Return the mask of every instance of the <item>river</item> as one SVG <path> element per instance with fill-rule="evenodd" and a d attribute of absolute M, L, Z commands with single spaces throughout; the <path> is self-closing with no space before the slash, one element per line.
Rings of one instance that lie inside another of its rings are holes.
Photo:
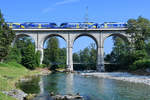
<path fill-rule="evenodd" d="M 100 78 L 92 76 L 83 76 L 79 74 L 75 74 L 55 73 L 56 74 L 51 74 L 46 76 L 42 76 L 40 79 L 40 90 L 39 95 L 34 99 L 37 100 L 49 100 L 49 96 L 47 95 L 51 92 L 53 92 L 56 94 L 73 94 L 80 93 L 80 95 L 84 96 L 85 100 L 150 100 L 150 86 L 140 83 L 133 83 L 122 81 L 110 79 Z M 29 83 L 28 85 L 30 85 Z"/>

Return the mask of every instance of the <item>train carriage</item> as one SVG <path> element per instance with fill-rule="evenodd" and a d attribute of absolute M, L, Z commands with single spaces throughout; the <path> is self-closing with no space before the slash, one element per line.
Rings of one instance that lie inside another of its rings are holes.
<path fill-rule="evenodd" d="M 57 24 L 55 23 L 41 23 L 41 28 L 45 29 L 43 28 L 47 29 L 52 28 L 57 28 Z"/>
<path fill-rule="evenodd" d="M 97 25 L 97 23 L 89 22 L 78 22 L 76 23 L 62 23 L 60 26 L 60 28 L 65 28 L 78 29 L 88 28 L 90 29 L 94 28 L 92 29 L 97 28 L 98 23 Z"/>
<path fill-rule="evenodd" d="M 20 23 L 7 23 L 8 27 L 12 29 L 19 29 L 20 27 Z"/>
<path fill-rule="evenodd" d="M 32 22 L 28 23 L 22 23 L 21 26 L 22 28 L 31 29 L 44 29 L 57 28 L 57 24 L 55 23 L 41 22 Z"/>
<path fill-rule="evenodd" d="M 127 24 L 126 23 L 122 23 L 112 22 L 104 22 L 106 23 L 98 24 L 98 27 L 96 28 L 126 28 L 127 26 Z"/>

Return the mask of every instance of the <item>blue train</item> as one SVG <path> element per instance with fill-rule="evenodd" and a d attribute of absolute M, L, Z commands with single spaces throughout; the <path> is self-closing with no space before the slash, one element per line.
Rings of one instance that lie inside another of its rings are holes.
<path fill-rule="evenodd" d="M 40 22 L 27 22 L 25 23 L 7 23 L 9 27 L 9 28 L 16 29 L 54 29 L 58 28 L 65 29 L 82 29 L 86 28 L 89 29 L 93 29 L 108 28 L 126 28 L 127 26 L 127 24 L 125 23 L 107 22 L 101 24 L 101 23 L 88 22 L 84 22 L 70 23 L 64 23 L 60 24 L 60 25 L 59 27 L 56 23 Z"/>
<path fill-rule="evenodd" d="M 96 29 L 98 25 L 97 23 L 89 22 L 88 23 L 84 22 L 79 22 L 77 23 L 62 23 L 60 26 L 60 28 L 70 28 L 73 29 L 71 28 L 77 29 L 79 29 L 82 28 L 80 29 L 85 28 L 92 29 Z"/>
<path fill-rule="evenodd" d="M 9 27 L 9 28 L 16 29 L 46 29 L 53 28 L 57 28 L 57 24 L 55 23 L 39 22 L 27 22 L 25 23 L 7 23 Z"/>

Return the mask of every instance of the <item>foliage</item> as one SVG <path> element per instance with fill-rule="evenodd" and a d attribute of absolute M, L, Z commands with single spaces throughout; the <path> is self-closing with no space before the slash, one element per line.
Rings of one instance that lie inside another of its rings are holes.
<path fill-rule="evenodd" d="M 59 48 L 59 56 L 58 61 L 60 64 L 59 63 L 58 68 L 65 68 L 66 66 L 66 58 L 67 60 L 66 55 L 66 48 Z"/>
<path fill-rule="evenodd" d="M 46 49 L 44 49 L 44 58 L 43 63 L 49 67 L 52 67 L 49 69 L 53 69 L 53 70 L 57 68 L 65 68 L 66 66 L 65 62 L 66 64 L 66 48 L 60 48 L 59 46 L 59 42 L 57 37 L 52 37 L 48 40 Z"/>
<path fill-rule="evenodd" d="M 131 70 L 143 69 L 150 68 L 150 59 L 139 59 L 141 60 L 136 60 L 130 67 Z"/>
<path fill-rule="evenodd" d="M 44 68 L 48 66 L 45 64 L 40 64 L 40 68 Z"/>
<path fill-rule="evenodd" d="M 17 62 L 20 63 L 26 67 L 30 69 L 35 69 L 36 67 L 40 67 L 40 55 L 41 57 L 40 51 L 37 51 L 36 53 L 34 43 L 31 39 L 30 37 L 25 36 L 17 39 L 15 44 L 11 51 L 10 52 L 10 53 L 6 58 L 5 60 L 8 61 L 12 60 Z"/>
<path fill-rule="evenodd" d="M 147 19 L 140 16 L 141 17 L 139 17 L 136 19 L 129 19 L 128 22 L 128 28 L 127 33 L 131 35 L 132 41 L 133 42 L 132 45 L 134 46 L 135 50 L 140 50 L 145 49 L 145 45 L 146 47 L 145 43 L 146 39 L 147 41 L 150 35 L 150 21 Z"/>
<path fill-rule="evenodd" d="M 9 62 L 7 63 L 0 63 L 0 91 L 9 91 L 13 89 L 16 89 L 16 84 L 20 78 L 31 75 L 34 75 L 41 72 L 37 71 L 31 71 L 27 69 L 23 66 L 22 65 L 15 62 Z M 0 92 L 0 100 L 17 100 L 15 99 L 14 99 L 8 96 L 3 94 L 3 93 Z"/>
<path fill-rule="evenodd" d="M 23 53 L 22 62 L 20 63 L 30 69 L 35 69 L 36 65 L 36 60 L 35 53 L 35 49 L 33 45 L 31 44 L 30 44 L 24 49 Z"/>
<path fill-rule="evenodd" d="M 50 38 L 48 42 L 48 46 L 49 58 L 51 62 L 52 64 L 52 62 L 55 63 L 58 61 L 59 51 L 59 43 L 57 38 L 55 37 L 51 37 L 53 38 Z"/>
<path fill-rule="evenodd" d="M 49 39 L 47 45 L 47 47 L 44 51 L 44 58 L 43 63 L 47 65 L 48 66 L 52 64 L 53 63 L 57 63 L 58 62 L 59 52 L 59 46 L 58 39 L 55 37 L 53 37 Z"/>
<path fill-rule="evenodd" d="M 30 94 L 28 93 L 34 94 L 32 93 L 37 94 L 41 91 L 40 90 L 39 84 L 40 78 L 39 76 L 33 76 L 32 75 L 31 80 L 24 82 L 20 82 L 16 84 L 17 88 L 19 88 L 24 91 L 24 92 Z M 28 84 L 28 85 L 27 86 L 27 84 Z"/>
<path fill-rule="evenodd" d="M 81 52 L 75 53 L 73 55 L 73 59 L 74 63 L 80 63 L 82 64 L 74 65 L 75 66 L 74 69 L 78 70 L 82 70 L 87 69 L 85 70 L 90 69 L 88 70 L 92 69 L 92 70 L 96 69 L 96 65 L 97 55 L 96 44 L 89 44 L 91 45 L 82 50 L 79 51 Z"/>
<path fill-rule="evenodd" d="M 8 53 L 7 58 L 6 56 L 4 60 L 6 61 L 4 62 L 10 62 L 15 61 L 13 62 L 21 63 L 21 54 L 19 48 L 18 50 L 16 46 L 15 45 L 12 49 L 11 47 L 9 54 Z"/>
<path fill-rule="evenodd" d="M 147 19 L 140 16 L 136 19 L 129 19 L 128 22 L 128 27 L 127 34 L 131 36 L 131 40 L 129 44 L 124 44 L 122 41 L 124 40 L 119 40 L 117 36 L 117 38 L 115 37 L 113 38 L 114 42 L 114 47 L 112 53 L 108 55 L 106 55 L 105 60 L 115 63 L 120 65 L 118 69 L 128 69 L 129 67 L 130 71 L 132 69 L 146 68 L 144 67 L 147 66 L 150 56 L 150 47 L 149 49 L 150 41 L 149 42 L 150 34 L 150 21 Z"/>
<path fill-rule="evenodd" d="M 36 51 L 35 56 L 36 67 L 40 67 L 40 62 L 41 52 L 40 51 Z"/>
<path fill-rule="evenodd" d="M 2 60 L 8 55 L 10 48 L 10 46 L 13 40 L 14 40 L 15 34 L 10 28 L 9 30 L 9 28 L 5 22 L 2 14 L 0 10 L 0 61 L 4 61 Z"/>
<path fill-rule="evenodd" d="M 73 53 L 73 61 L 76 62 L 80 62 L 80 55 L 77 53 Z"/>

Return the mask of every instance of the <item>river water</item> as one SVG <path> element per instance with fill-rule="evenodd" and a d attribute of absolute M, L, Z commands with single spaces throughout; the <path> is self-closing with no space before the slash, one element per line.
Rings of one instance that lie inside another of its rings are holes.
<path fill-rule="evenodd" d="M 84 96 L 85 100 L 150 100 L 150 86 L 144 84 L 134 83 L 127 82 L 109 79 L 100 78 L 91 76 L 83 76 L 79 74 L 75 74 L 55 73 L 56 74 L 51 74 L 46 76 L 42 76 L 40 80 L 40 90 L 38 97 L 34 100 L 49 100 L 48 94 L 51 92 L 53 92 L 56 94 L 73 94 L 80 93 L 80 95 Z"/>

